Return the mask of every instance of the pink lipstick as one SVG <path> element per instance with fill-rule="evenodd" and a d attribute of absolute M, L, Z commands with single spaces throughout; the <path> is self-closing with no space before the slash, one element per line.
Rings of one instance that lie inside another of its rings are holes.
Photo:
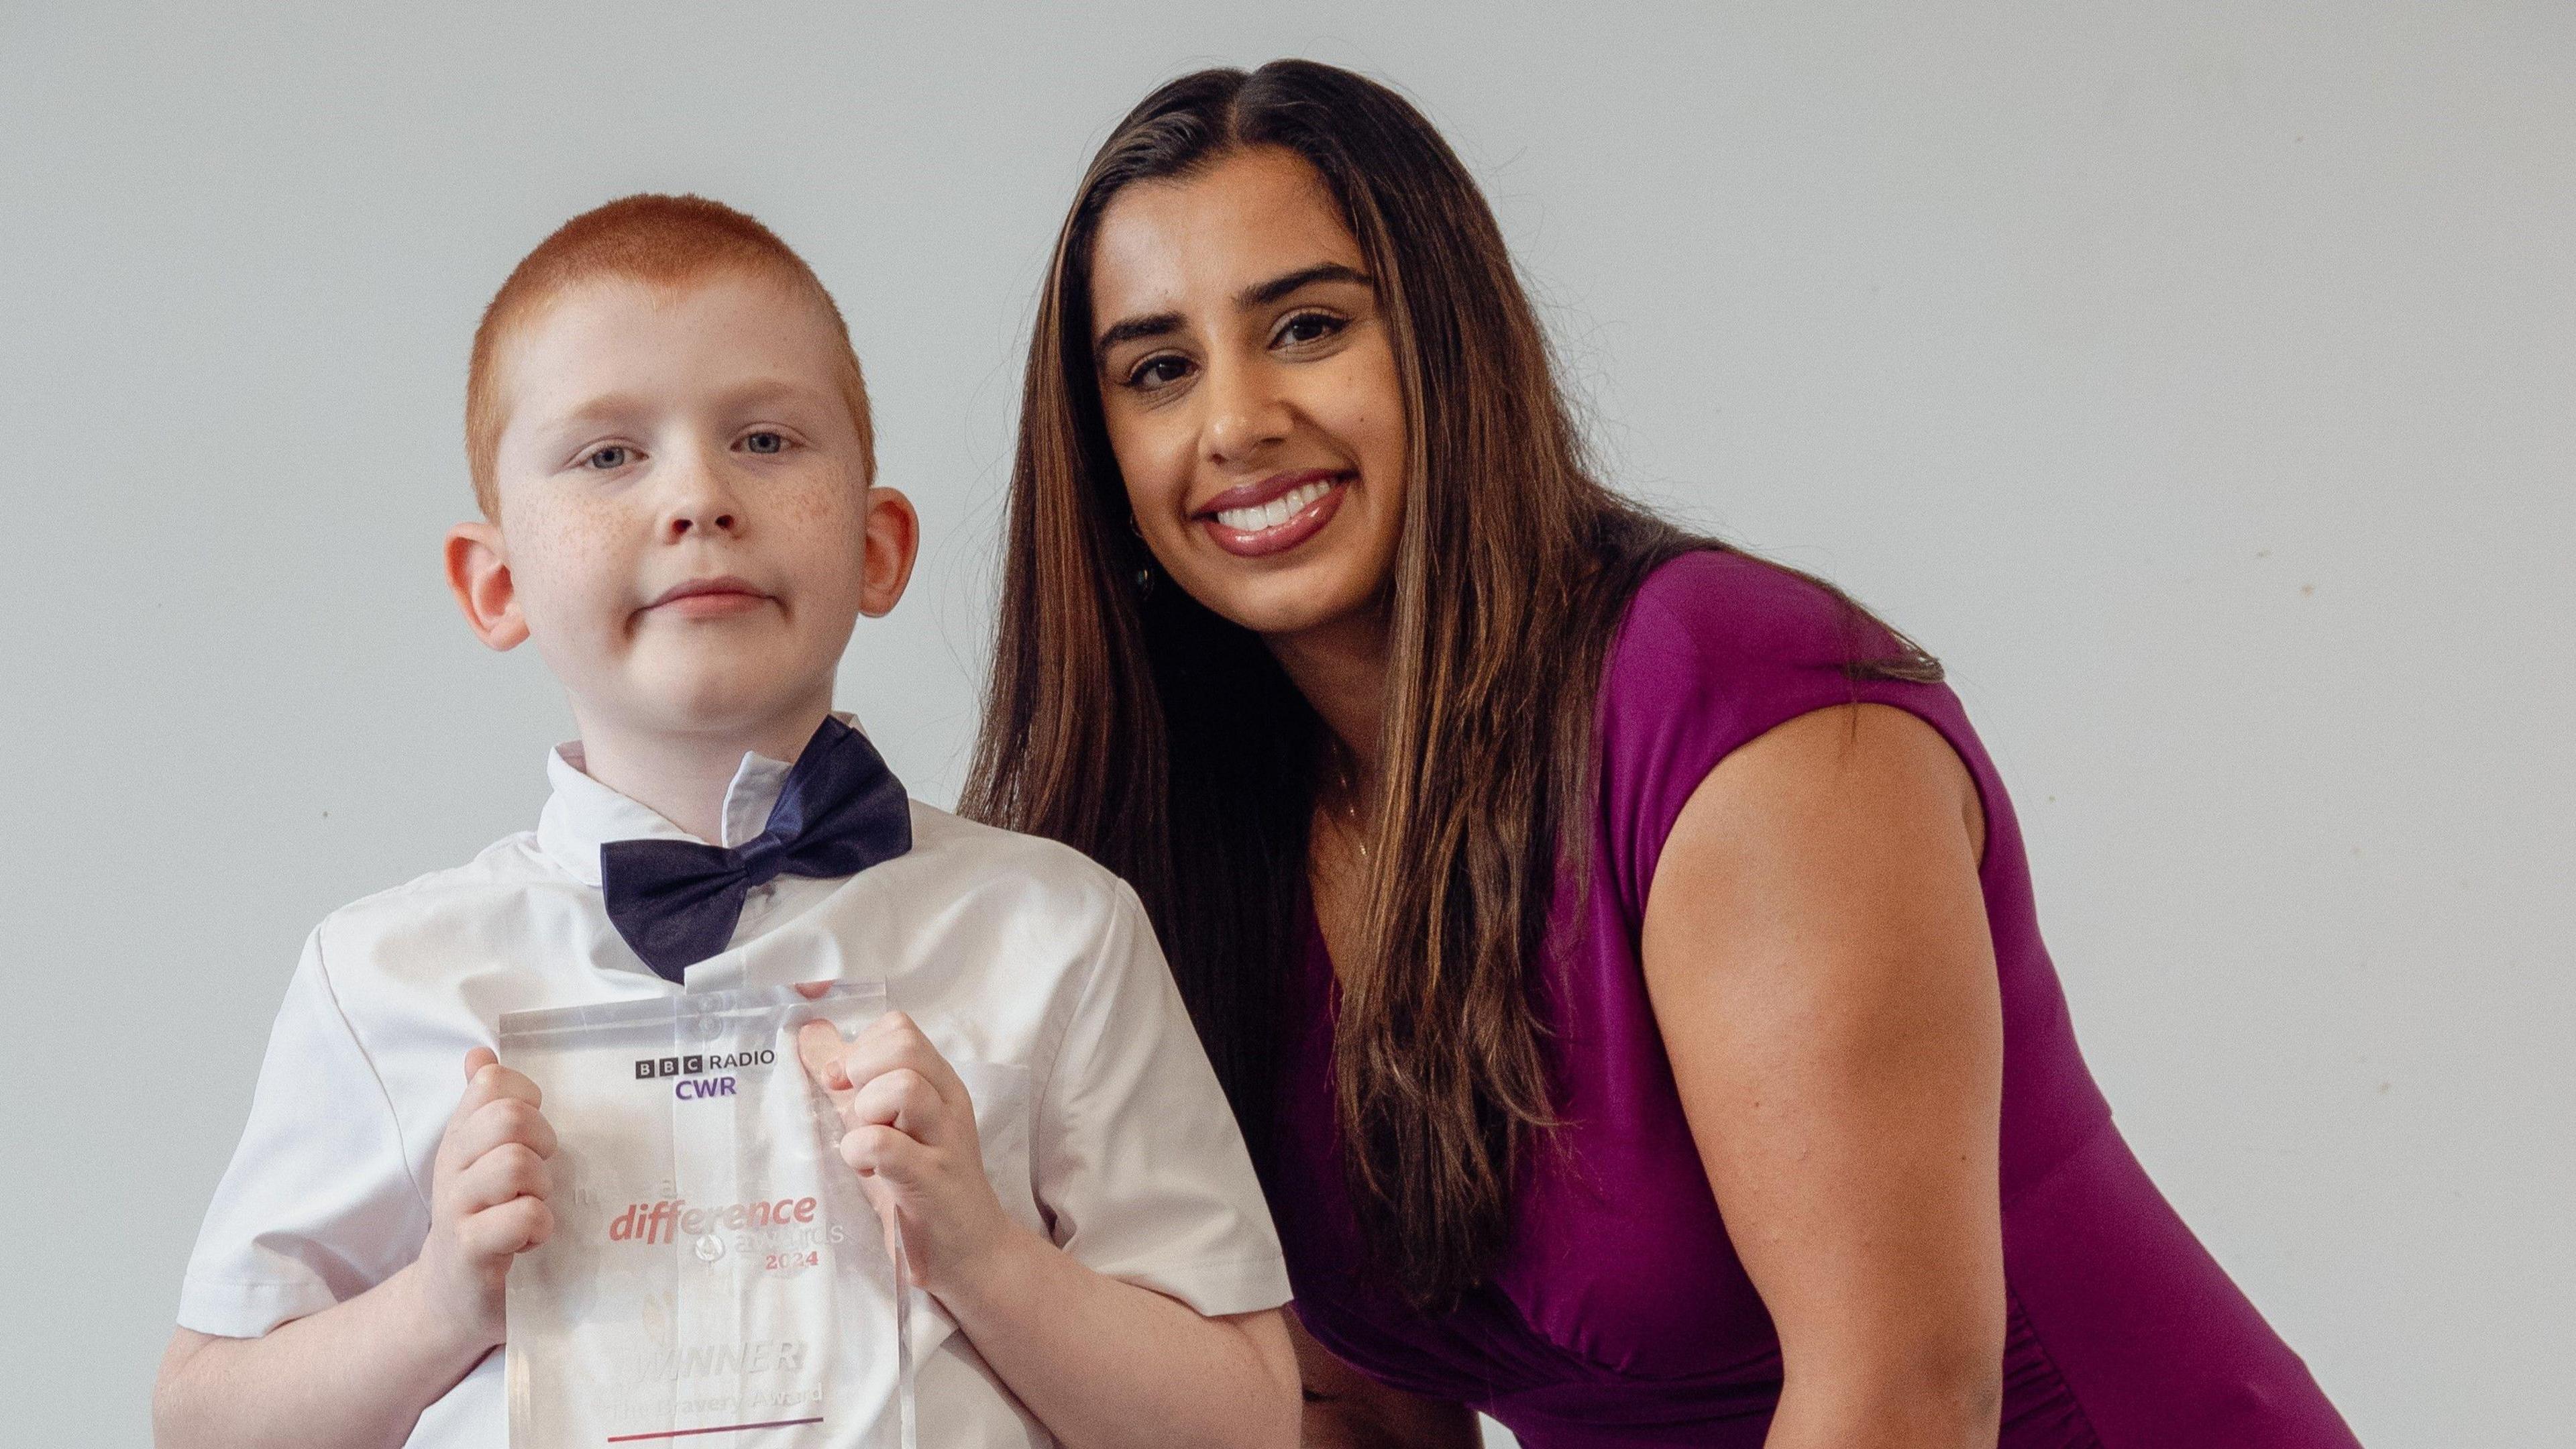
<path fill-rule="evenodd" d="M 1322 469 L 1287 471 L 1230 489 L 1211 498 L 1192 515 L 1220 548 L 1241 557 L 1262 557 L 1294 549 L 1323 528 L 1338 511 L 1352 474 Z"/>

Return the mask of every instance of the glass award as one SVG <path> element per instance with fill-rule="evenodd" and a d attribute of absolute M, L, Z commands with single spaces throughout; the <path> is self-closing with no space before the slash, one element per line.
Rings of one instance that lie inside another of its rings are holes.
<path fill-rule="evenodd" d="M 836 1147 L 843 1129 L 830 1099 L 800 1063 L 796 1035 L 807 1022 L 828 1022 L 846 1039 L 886 1009 L 881 983 L 839 983 L 814 1000 L 787 986 L 503 1014 L 499 1058 L 536 1082 L 560 1146 L 552 1165 L 553 1236 L 515 1261 L 507 1281 L 506 1385 L 511 1449 L 584 1449 L 620 1445 L 725 1449 L 908 1449 L 915 1439 L 905 1277 L 878 1217 Z"/>

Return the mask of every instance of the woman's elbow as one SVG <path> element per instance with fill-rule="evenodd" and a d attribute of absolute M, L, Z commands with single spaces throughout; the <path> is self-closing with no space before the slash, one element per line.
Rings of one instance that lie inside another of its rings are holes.
<path fill-rule="evenodd" d="M 1999 1433 L 2002 1405 L 2001 1354 L 1933 1351 L 1864 1367 L 1847 1362 L 1838 1369 L 1801 1373 L 1792 1365 L 1784 1385 L 1776 1429 L 1789 1429 L 1773 1444 L 1817 1445 L 1867 1444 L 1914 1449 L 1992 1449 Z"/>
<path fill-rule="evenodd" d="M 1999 1432 L 2002 1404 L 2001 1352 L 1981 1344 L 1945 1345 L 1929 1348 L 1890 1373 L 1878 1396 L 1880 1413 L 1888 1424 L 1903 1426 L 1903 1435 L 1884 1442 L 1924 1445 L 1926 1449 L 1966 1446 L 1992 1449 Z"/>
<path fill-rule="evenodd" d="M 1926 1398 L 1939 1407 L 1946 1421 L 1931 1427 L 1949 1432 L 1950 1439 L 1928 1438 L 1928 1443 L 1949 1443 L 1991 1449 L 1999 1437 L 2003 1397 L 2000 1355 L 1995 1355 L 1973 1364 L 1961 1364 L 1932 1379 L 1925 1387 Z"/>

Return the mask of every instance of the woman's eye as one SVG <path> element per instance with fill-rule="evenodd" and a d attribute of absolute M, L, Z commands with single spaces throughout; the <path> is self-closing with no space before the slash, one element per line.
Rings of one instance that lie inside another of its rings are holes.
<path fill-rule="evenodd" d="M 1302 313 L 1288 319 L 1280 328 L 1278 341 L 1292 345 L 1314 342 L 1333 335 L 1345 325 L 1342 319 L 1323 313 Z"/>
<path fill-rule="evenodd" d="M 1185 359 L 1175 356 L 1165 355 L 1147 359 L 1130 372 L 1127 383 L 1131 387 L 1150 390 L 1169 385 L 1180 380 L 1187 375 L 1188 365 Z"/>
<path fill-rule="evenodd" d="M 631 450 L 621 445 L 607 445 L 593 451 L 583 461 L 583 466 L 604 471 L 623 467 L 633 459 Z"/>
<path fill-rule="evenodd" d="M 747 435 L 743 440 L 746 450 L 758 454 L 775 454 L 783 451 L 787 442 L 781 434 L 768 431 L 758 431 Z"/>

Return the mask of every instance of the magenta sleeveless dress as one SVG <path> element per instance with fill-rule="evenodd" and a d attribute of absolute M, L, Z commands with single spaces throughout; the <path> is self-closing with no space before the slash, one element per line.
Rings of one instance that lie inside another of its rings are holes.
<path fill-rule="evenodd" d="M 1981 877 L 2000 976 L 2005 1023 L 1999 1179 L 2008 1297 L 2001 1449 L 2353 1449 L 2355 1439 L 2306 1371 L 2165 1202 L 2125 1145 L 2079 1053 L 2058 981 L 2037 929 L 2023 841 L 2005 791 L 1951 691 L 1939 685 L 1848 681 L 1837 666 L 1851 646 L 1835 600 L 1800 578 L 1738 555 L 1702 551 L 1665 564 L 1637 592 L 1610 654 L 1601 688 L 1599 800 L 1585 894 L 1566 882 L 1556 909 L 1583 912 L 1570 948 L 1548 962 L 1540 984 L 1571 1167 L 1539 1161 L 1516 1196 L 1516 1236 L 1489 1282 L 1440 1316 L 1409 1311 L 1369 1269 L 1343 1185 L 1330 1091 L 1332 969 L 1310 915 L 1283 1048 L 1276 1136 L 1263 1167 L 1304 1326 L 1343 1360 L 1403 1391 L 1469 1404 L 1509 1426 L 1529 1449 L 1761 1445 L 1780 1387 L 1780 1347 L 1762 1302 L 1733 1251 L 1686 1122 L 1646 994 L 1637 946 L 1649 886 L 1667 832 L 1696 786 L 1727 753 L 1796 715 L 1857 700 L 1902 707 L 1938 728 L 1976 779 L 1989 831 Z"/>

